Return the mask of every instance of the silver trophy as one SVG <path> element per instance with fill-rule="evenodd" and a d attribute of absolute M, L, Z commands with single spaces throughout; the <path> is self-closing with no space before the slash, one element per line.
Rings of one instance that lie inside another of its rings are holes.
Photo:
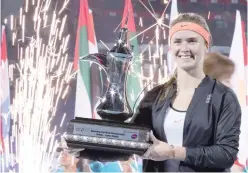
<path fill-rule="evenodd" d="M 102 54 L 91 54 L 81 59 L 84 61 L 92 61 L 99 64 L 107 76 L 108 86 L 103 98 L 96 109 L 98 114 L 103 120 L 99 120 L 82 118 L 76 118 L 70 121 L 68 125 L 67 134 L 64 136 L 68 146 L 74 148 L 82 147 L 89 150 L 95 150 L 114 151 L 123 153 L 140 154 L 144 153 L 150 145 L 149 140 L 149 135 L 150 129 L 143 126 L 138 126 L 133 124 L 125 123 L 125 121 L 133 116 L 133 112 L 127 100 L 126 87 L 128 72 L 133 57 L 131 51 L 128 47 L 127 40 L 128 29 L 124 27 L 120 31 L 117 42 L 113 48 L 106 55 Z"/>
<path fill-rule="evenodd" d="M 108 83 L 107 90 L 96 109 L 98 114 L 102 119 L 107 120 L 120 121 L 122 122 L 132 117 L 133 113 L 132 109 L 129 104 L 127 100 L 126 91 L 126 87 L 127 79 L 129 68 L 131 64 L 132 58 L 133 58 L 130 50 L 127 45 L 127 38 L 128 28 L 122 28 L 119 33 L 118 40 L 114 47 L 106 54 L 108 55 L 102 54 L 91 54 L 79 60 L 82 61 L 90 61 L 95 63 L 99 65 L 106 74 Z"/>
<path fill-rule="evenodd" d="M 132 58 L 131 52 L 128 48 L 126 43 L 127 41 L 127 29 L 122 27 L 119 37 L 118 41 L 116 45 L 106 56 L 106 64 L 105 68 L 107 73 L 109 85 L 106 93 L 102 101 L 97 108 L 97 112 L 102 119 L 118 121 L 122 122 L 132 117 L 133 112 L 127 100 L 126 91 L 126 84 L 128 72 Z"/>

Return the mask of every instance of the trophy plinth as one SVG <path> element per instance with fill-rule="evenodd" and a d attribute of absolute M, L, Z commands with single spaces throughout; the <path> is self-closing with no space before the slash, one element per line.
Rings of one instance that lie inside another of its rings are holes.
<path fill-rule="evenodd" d="M 117 122 L 112 121 L 100 120 L 96 120 L 84 118 L 78 118 L 71 120 L 68 125 L 67 134 L 65 135 L 65 139 L 69 148 L 83 148 L 91 150 L 101 150 L 119 153 L 136 154 L 142 155 L 147 150 L 150 145 L 149 139 L 149 135 L 150 129 L 142 126 L 138 126 L 133 124 Z"/>

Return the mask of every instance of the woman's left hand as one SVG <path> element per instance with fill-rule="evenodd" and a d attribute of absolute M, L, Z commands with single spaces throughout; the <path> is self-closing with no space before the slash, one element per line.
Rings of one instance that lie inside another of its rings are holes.
<path fill-rule="evenodd" d="M 144 155 L 140 157 L 144 158 L 142 159 L 147 159 L 157 161 L 162 161 L 173 158 L 172 157 L 172 153 L 173 147 L 168 144 L 159 140 L 154 136 L 152 132 L 150 134 L 150 139 L 153 143 L 148 149 Z"/>

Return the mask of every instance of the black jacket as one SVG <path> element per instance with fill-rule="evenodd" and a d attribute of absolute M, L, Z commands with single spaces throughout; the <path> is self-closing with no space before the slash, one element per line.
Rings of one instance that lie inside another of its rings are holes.
<path fill-rule="evenodd" d="M 187 111 L 184 125 L 183 142 L 183 146 L 186 147 L 186 159 L 183 161 L 169 160 L 158 162 L 150 160 L 144 160 L 143 165 L 143 172 L 150 172 L 219 172 L 224 171 L 231 167 L 236 159 L 238 151 L 239 134 L 240 134 L 241 109 L 236 96 L 231 89 L 216 81 L 206 77 L 197 88 Z M 162 85 L 156 87 L 147 93 L 140 103 L 136 114 L 133 118 L 131 122 L 141 125 L 149 126 L 153 131 L 155 136 L 162 141 L 167 141 L 164 131 L 163 122 L 172 99 L 176 92 L 176 84 L 174 84 L 170 87 L 166 88 Z M 106 161 L 127 160 L 129 156 L 127 155 L 116 155 L 116 153 L 112 153 L 101 151 L 85 151 L 81 153 L 81 157 L 87 158 L 93 160 Z M 163 99 L 161 99 L 161 92 L 166 90 L 168 91 L 168 95 Z"/>
<path fill-rule="evenodd" d="M 186 147 L 186 159 L 182 162 L 175 160 L 170 160 L 159 162 L 148 160 L 144 160 L 144 165 L 143 170 L 146 172 L 197 172 L 217 172 L 224 171 L 232 166 L 236 158 L 238 151 L 241 117 L 241 109 L 236 96 L 231 89 L 207 77 L 204 78 L 204 79 L 196 90 L 191 102 L 187 111 L 184 125 L 183 140 L 183 146 Z M 176 85 L 172 85 L 169 90 L 167 96 L 163 99 L 158 98 L 164 86 L 161 85 L 149 91 L 141 102 L 137 113 L 133 119 L 133 123 L 147 125 L 151 128 L 158 139 L 167 142 L 163 125 L 165 116 L 173 97 L 176 93 Z"/>

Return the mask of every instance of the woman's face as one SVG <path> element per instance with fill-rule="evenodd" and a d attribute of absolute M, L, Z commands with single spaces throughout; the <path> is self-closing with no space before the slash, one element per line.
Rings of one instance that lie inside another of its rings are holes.
<path fill-rule="evenodd" d="M 177 66 L 186 71 L 198 68 L 203 68 L 203 63 L 204 57 L 207 51 L 207 48 L 205 44 L 205 41 L 202 36 L 195 32 L 188 30 L 183 30 L 175 33 L 173 35 L 171 39 L 171 53 L 174 57 L 177 64 Z"/>

